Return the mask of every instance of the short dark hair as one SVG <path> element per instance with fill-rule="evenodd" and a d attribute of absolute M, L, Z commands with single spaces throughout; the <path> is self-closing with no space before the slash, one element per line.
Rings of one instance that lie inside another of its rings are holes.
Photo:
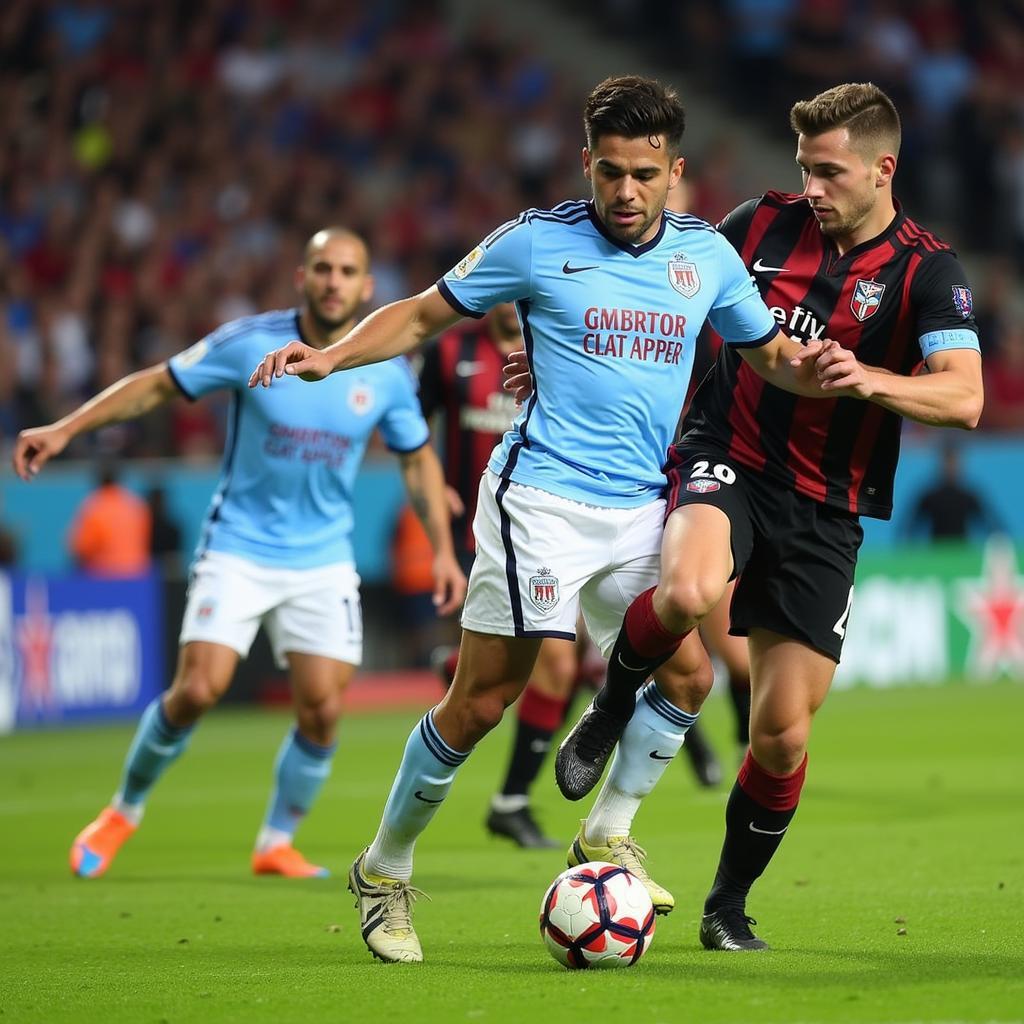
<path fill-rule="evenodd" d="M 631 139 L 664 135 L 671 157 L 678 154 L 685 127 L 685 111 L 675 91 L 656 80 L 633 75 L 607 78 L 594 88 L 584 105 L 584 125 L 588 147 L 592 150 L 602 135 L 616 135 Z"/>
<path fill-rule="evenodd" d="M 888 151 L 898 155 L 901 138 L 901 124 L 899 115 L 893 102 L 881 89 L 872 83 L 846 83 L 829 89 L 808 100 L 800 101 L 793 105 L 790 114 L 790 123 L 794 133 L 813 136 L 843 127 L 849 131 L 852 146 L 862 152 L 870 152 L 872 156 Z"/>

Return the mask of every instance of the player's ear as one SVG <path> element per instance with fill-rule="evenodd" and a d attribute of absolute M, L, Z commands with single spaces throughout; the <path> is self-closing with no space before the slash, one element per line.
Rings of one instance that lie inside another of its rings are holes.
<path fill-rule="evenodd" d="M 372 274 L 367 274 L 364 278 L 363 283 L 361 288 L 360 299 L 363 304 L 369 302 L 372 296 L 375 282 Z"/>
<path fill-rule="evenodd" d="M 301 292 L 303 290 L 305 281 L 305 266 L 301 264 L 296 267 L 293 280 L 296 290 Z"/>
<path fill-rule="evenodd" d="M 685 161 L 683 157 L 679 156 L 674 159 L 670 167 L 670 188 L 679 182 L 683 174 L 685 165 Z"/>
<path fill-rule="evenodd" d="M 876 189 L 891 183 L 896 167 L 896 156 L 891 154 L 883 154 L 876 163 L 875 184 Z"/>
<path fill-rule="evenodd" d="M 588 147 L 584 146 L 582 150 L 582 159 L 584 175 L 589 181 L 591 178 L 591 154 Z"/>

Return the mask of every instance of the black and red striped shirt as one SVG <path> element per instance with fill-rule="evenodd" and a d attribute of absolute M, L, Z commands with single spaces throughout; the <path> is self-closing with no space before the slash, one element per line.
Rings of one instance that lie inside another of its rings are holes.
<path fill-rule="evenodd" d="M 425 417 L 429 419 L 436 412 L 441 411 L 444 432 L 443 459 L 447 484 L 458 493 L 467 513 L 452 523 L 453 535 L 457 545 L 468 551 L 474 550 L 472 527 L 479 483 L 492 451 L 510 425 L 518 410 L 512 397 L 502 389 L 502 367 L 506 360 L 488 332 L 486 321 L 474 321 L 449 330 L 426 350 L 420 376 L 420 397 Z"/>
<path fill-rule="evenodd" d="M 840 256 L 833 242 L 822 233 L 804 197 L 772 191 L 737 208 L 718 226 L 742 257 L 781 328 L 800 341 L 830 338 L 855 351 L 860 362 L 905 375 L 919 371 L 923 358 L 919 338 L 937 331 L 976 331 L 966 276 L 950 246 L 906 217 L 897 204 L 897 216 L 881 234 Z M 722 345 L 714 367 L 698 388 L 682 427 L 682 446 L 712 446 L 785 486 L 821 502 L 857 514 L 886 519 L 891 517 L 894 474 L 898 460 L 902 417 L 873 403 L 851 398 L 822 399 L 802 398 L 769 384 L 747 365 L 734 347 Z"/>

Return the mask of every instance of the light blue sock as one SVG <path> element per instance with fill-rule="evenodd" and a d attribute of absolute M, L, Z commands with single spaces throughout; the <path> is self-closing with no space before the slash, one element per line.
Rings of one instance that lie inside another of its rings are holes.
<path fill-rule="evenodd" d="M 586 822 L 586 840 L 591 843 L 604 845 L 610 836 L 629 835 L 633 819 L 643 798 L 650 793 L 683 743 L 686 733 L 699 717 L 678 708 L 663 696 L 652 680 L 637 695 L 635 712 L 619 742 L 608 776 Z"/>
<path fill-rule="evenodd" d="M 429 823 L 449 791 L 457 770 L 471 752 L 455 751 L 442 740 L 433 723 L 432 709 L 415 726 L 408 740 L 400 767 L 385 807 L 380 827 L 363 864 L 369 872 L 392 878 L 407 880 L 411 877 L 413 852 L 416 840 Z"/>
<path fill-rule="evenodd" d="M 136 823 L 141 818 L 142 806 L 151 788 L 169 765 L 179 757 L 188 744 L 194 725 L 176 727 L 168 721 L 163 709 L 162 696 L 158 696 L 148 706 L 141 717 L 124 764 L 121 785 L 114 799 L 114 806 Z"/>
<path fill-rule="evenodd" d="M 275 762 L 275 786 L 270 799 L 257 848 L 263 849 L 289 841 L 310 809 L 331 772 L 333 757 L 338 745 L 323 746 L 315 743 L 300 734 L 297 728 L 292 728 L 282 743 Z"/>

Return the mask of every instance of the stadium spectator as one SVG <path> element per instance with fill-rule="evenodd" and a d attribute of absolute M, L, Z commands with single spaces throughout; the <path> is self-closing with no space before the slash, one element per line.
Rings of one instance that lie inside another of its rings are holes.
<path fill-rule="evenodd" d="M 111 462 L 105 462 L 99 471 L 97 488 L 82 502 L 75 514 L 68 538 L 68 545 L 78 567 L 84 572 L 92 575 L 110 577 L 130 577 L 145 574 L 151 566 L 150 542 L 152 533 L 152 517 L 145 501 L 136 494 L 119 483 L 117 470 Z"/>
<path fill-rule="evenodd" d="M 909 536 L 923 535 L 928 541 L 963 541 L 973 536 L 980 538 L 999 529 L 998 521 L 982 494 L 962 479 L 959 446 L 948 442 L 942 449 L 941 477 L 920 494 L 914 503 L 906 531 Z"/>

